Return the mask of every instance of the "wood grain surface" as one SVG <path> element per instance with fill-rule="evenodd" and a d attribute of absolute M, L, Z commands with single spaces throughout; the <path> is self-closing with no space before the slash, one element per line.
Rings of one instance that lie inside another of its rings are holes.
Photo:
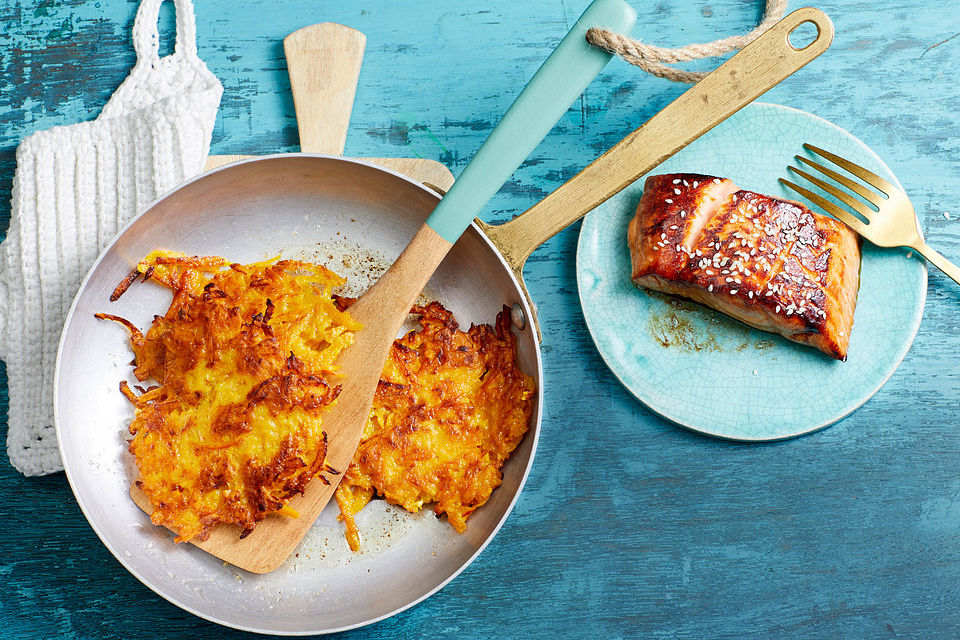
<path fill-rule="evenodd" d="M 361 32 L 339 24 L 326 22 L 301 28 L 284 38 L 284 50 L 295 108 L 301 148 L 305 151 L 335 155 L 343 154 L 352 109 L 367 38 Z"/>
<path fill-rule="evenodd" d="M 527 262 L 526 279 L 542 319 L 546 396 L 538 454 L 514 513 L 481 556 L 441 592 L 403 614 L 345 636 L 356 638 L 434 637 L 853 638 L 947 638 L 960 636 L 960 287 L 933 269 L 924 321 L 912 350 L 888 384 L 859 411 L 829 429 L 795 440 L 756 447 L 698 437 L 658 418 L 629 396 L 605 367 L 586 332 L 576 293 L 574 261 L 578 224 L 551 239 Z M 307 24 L 333 20 L 366 33 L 367 47 L 345 153 L 352 156 L 428 158 L 460 170 L 519 90 L 586 5 L 586 0 L 346 2 L 295 0 L 266 6 L 258 0 L 205 0 L 196 4 L 199 53 L 225 86 L 212 147 L 218 155 L 296 150 L 298 138 L 282 46 L 282 37 Z M 960 258 L 960 208 L 956 204 L 956 182 L 960 174 L 960 86 L 955 79 L 960 51 L 960 6 L 919 0 L 826 0 L 818 4 L 835 22 L 833 48 L 762 99 L 808 110 L 855 133 L 883 157 L 910 192 L 930 243 L 955 262 Z M 0 635 L 15 638 L 235 638 L 248 636 L 207 623 L 167 603 L 129 575 L 98 540 L 76 505 L 64 475 L 24 479 L 4 459 L 0 464 L 5 533 L 0 544 Z M 0 217 L 7 219 L 16 143 L 32 131 L 93 118 L 134 62 L 128 37 L 137 3 L 107 0 L 0 0 Z M 685 90 L 614 60 L 489 205 L 483 218 L 502 222 L 532 205 Z M 674 46 L 747 31 L 760 17 L 762 3 L 739 0 L 636 2 L 639 38 Z M 810 389 L 811 403 L 830 389 Z M 169 31 L 172 11 L 164 6 L 163 21 Z"/>

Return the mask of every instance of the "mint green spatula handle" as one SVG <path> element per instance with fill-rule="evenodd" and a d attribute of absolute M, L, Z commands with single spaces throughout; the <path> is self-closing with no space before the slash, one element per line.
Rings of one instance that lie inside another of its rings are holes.
<path fill-rule="evenodd" d="M 449 242 L 455 242 L 474 218 L 539 143 L 610 59 L 611 54 L 589 45 L 584 37 L 588 28 L 596 26 L 630 32 L 636 17 L 635 11 L 622 0 L 594 0 L 523 90 L 427 220 L 427 225 Z"/>

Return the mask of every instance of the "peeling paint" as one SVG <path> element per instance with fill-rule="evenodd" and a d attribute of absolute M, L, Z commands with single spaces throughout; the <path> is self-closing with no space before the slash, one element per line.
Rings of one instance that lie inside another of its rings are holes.
<path fill-rule="evenodd" d="M 367 638 L 490 635 L 491 620 L 510 620 L 507 635 L 522 637 L 759 637 L 950 637 L 960 624 L 960 547 L 957 543 L 960 379 L 960 288 L 931 269 L 928 304 L 918 338 L 898 373 L 865 407 L 826 431 L 796 441 L 760 446 L 705 440 L 661 419 L 625 393 L 598 355 L 582 322 L 573 267 L 578 238 L 576 224 L 534 252 L 524 274 L 544 326 L 545 406 L 537 458 L 515 510 L 497 537 L 473 565 L 434 598 L 354 635 Z M 200 55 L 226 88 L 212 143 L 217 153 L 260 153 L 297 149 L 298 139 L 280 39 L 297 28 L 327 19 L 363 30 L 369 39 L 345 153 L 352 156 L 416 156 L 440 160 L 458 172 L 588 0 L 473 3 L 472 7 L 433 0 L 370 3 L 294 0 L 265 7 L 260 0 L 196 1 Z M 814 112 L 855 133 L 887 160 L 911 194 L 931 245 L 960 261 L 960 228 L 941 216 L 956 207 L 955 183 L 960 176 L 960 89 L 951 67 L 960 5 L 903 0 L 886 3 L 818 1 L 838 27 L 833 49 L 762 98 Z M 26 479 L 0 460 L 0 488 L 6 497 L 0 617 L 10 637 L 117 638 L 155 635 L 240 637 L 165 603 L 120 567 L 88 527 L 63 476 Z M 16 144 L 37 129 L 94 118 L 134 63 L 129 37 L 137 2 L 84 0 L 0 0 L 0 229 L 7 229 Z M 615 59 L 492 201 L 481 217 L 501 221 L 522 212 L 675 98 L 686 88 L 653 78 Z M 761 2 L 711 0 L 704 2 L 631 2 L 640 15 L 634 37 L 673 47 L 748 31 L 759 16 Z M 0 413 L 7 411 L 7 388 L 0 383 Z"/>

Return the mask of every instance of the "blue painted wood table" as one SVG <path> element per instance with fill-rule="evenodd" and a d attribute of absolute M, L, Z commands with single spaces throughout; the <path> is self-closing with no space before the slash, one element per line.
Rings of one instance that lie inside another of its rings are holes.
<path fill-rule="evenodd" d="M 527 267 L 527 282 L 541 312 L 546 383 L 545 413 L 538 454 L 525 490 L 504 528 L 478 560 L 441 592 L 406 613 L 347 635 L 365 638 L 408 636 L 509 637 L 958 637 L 960 627 L 960 287 L 933 270 L 923 325 L 903 365 L 873 400 L 841 423 L 807 437 L 775 444 L 745 445 L 699 437 L 662 420 L 633 400 L 604 366 L 586 331 L 576 292 L 574 260 L 578 224 L 540 248 Z M 268 6 L 257 0 L 204 0 L 196 6 L 200 55 L 226 87 L 212 144 L 216 154 L 296 150 L 298 138 L 280 39 L 305 24 L 334 20 L 364 31 L 369 41 L 346 152 L 362 156 L 419 156 L 444 161 L 457 174 L 526 80 L 586 5 L 585 0 L 352 2 L 293 0 Z M 883 157 L 911 193 L 931 244 L 960 261 L 960 210 L 954 190 L 960 175 L 960 86 L 955 79 L 960 51 L 960 6 L 923 0 L 893 0 L 883 3 L 825 0 L 820 6 L 835 20 L 837 35 L 833 49 L 764 98 L 813 112 L 855 133 Z M 77 507 L 63 474 L 24 479 L 4 460 L 0 463 L 3 533 L 0 551 L 0 633 L 15 638 L 240 637 L 168 604 L 139 583 L 102 546 Z M 0 215 L 6 228 L 15 145 L 34 130 L 93 118 L 134 60 L 128 37 L 137 3 L 109 0 L 0 0 Z M 614 61 L 495 198 L 483 217 L 501 222 L 531 205 L 677 96 L 684 88 Z M 739 0 L 637 2 L 637 35 L 650 42 L 678 45 L 745 31 L 760 18 L 761 4 Z"/>

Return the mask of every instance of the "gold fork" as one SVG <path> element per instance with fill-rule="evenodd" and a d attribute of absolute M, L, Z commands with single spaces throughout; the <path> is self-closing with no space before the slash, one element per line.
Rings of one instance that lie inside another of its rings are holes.
<path fill-rule="evenodd" d="M 828 160 L 873 187 L 875 191 L 833 170 L 801 156 L 794 156 L 798 162 L 820 172 L 860 196 L 866 203 L 831 184 L 793 166 L 788 166 L 789 170 L 816 185 L 864 218 L 865 222 L 846 209 L 803 187 L 781 178 L 780 183 L 810 200 L 874 244 L 883 247 L 903 246 L 914 249 L 956 282 L 960 284 L 960 269 L 928 245 L 920 235 L 914 208 L 904 192 L 869 170 L 813 145 L 804 143 L 803 147 L 812 153 Z"/>

